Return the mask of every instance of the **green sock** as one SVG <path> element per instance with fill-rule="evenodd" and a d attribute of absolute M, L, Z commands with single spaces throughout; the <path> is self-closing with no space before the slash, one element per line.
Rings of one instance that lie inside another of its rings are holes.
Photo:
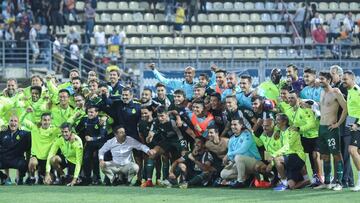
<path fill-rule="evenodd" d="M 337 162 L 337 172 L 336 170 L 337 175 L 337 179 L 338 183 L 341 183 L 342 182 L 343 172 L 343 164 L 342 160 L 341 160 Z"/>
<path fill-rule="evenodd" d="M 152 179 L 154 167 L 154 160 L 150 159 L 148 159 L 146 163 L 146 175 L 147 179 Z"/>
<path fill-rule="evenodd" d="M 331 162 L 329 161 L 324 161 L 323 167 L 324 167 L 325 182 L 323 183 L 327 184 L 330 184 L 331 168 Z"/>

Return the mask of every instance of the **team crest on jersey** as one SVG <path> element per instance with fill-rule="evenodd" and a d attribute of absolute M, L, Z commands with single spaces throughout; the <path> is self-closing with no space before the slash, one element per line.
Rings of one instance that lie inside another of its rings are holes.
<path fill-rule="evenodd" d="M 20 140 L 20 136 L 18 134 L 16 137 L 16 140 Z"/>
<path fill-rule="evenodd" d="M 136 109 L 132 109 L 132 114 L 135 114 L 136 113 Z"/>
<path fill-rule="evenodd" d="M 99 129 L 99 126 L 97 125 L 96 124 L 94 128 L 96 129 Z"/>

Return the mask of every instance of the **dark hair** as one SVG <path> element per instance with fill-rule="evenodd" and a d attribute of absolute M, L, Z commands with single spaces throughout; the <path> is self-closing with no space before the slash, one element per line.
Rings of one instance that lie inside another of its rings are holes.
<path fill-rule="evenodd" d="M 289 119 L 286 114 L 282 113 L 278 113 L 277 116 L 279 116 L 279 117 L 282 121 L 286 121 L 286 124 L 289 125 Z"/>
<path fill-rule="evenodd" d="M 235 99 L 236 101 L 236 96 L 234 95 L 227 95 L 225 99 Z"/>
<path fill-rule="evenodd" d="M 207 130 L 211 130 L 211 129 L 215 130 L 216 134 L 217 133 L 219 132 L 219 128 L 215 125 L 209 125 L 207 128 Z"/>
<path fill-rule="evenodd" d="M 354 72 L 350 70 L 346 70 L 346 72 L 345 70 L 343 74 L 347 74 L 353 76 L 355 76 Z"/>
<path fill-rule="evenodd" d="M 149 91 L 151 95 L 153 92 L 150 88 L 145 88 L 144 87 L 143 92 L 145 91 Z"/>
<path fill-rule="evenodd" d="M 69 90 L 65 89 L 60 89 L 59 92 L 59 94 L 64 92 L 68 94 L 69 97 L 70 95 L 70 94 Z"/>
<path fill-rule="evenodd" d="M 97 83 L 99 86 L 99 80 L 97 79 L 91 79 L 93 80 L 89 80 L 88 83 L 88 84 L 96 82 L 94 83 Z"/>
<path fill-rule="evenodd" d="M 298 70 L 297 66 L 293 64 L 289 64 L 287 67 L 287 68 L 291 68 L 290 67 L 294 69 L 294 71 L 298 71 Z"/>
<path fill-rule="evenodd" d="M 330 83 L 332 81 L 332 77 L 330 73 L 331 72 L 325 71 L 321 71 L 319 74 L 319 76 L 323 76 L 324 77 L 328 80 L 330 80 Z"/>
<path fill-rule="evenodd" d="M 128 87 L 124 87 L 122 90 L 122 92 L 127 91 L 129 91 L 132 95 L 133 93 L 133 92 L 132 88 Z"/>
<path fill-rule="evenodd" d="M 141 109 L 140 107 L 141 111 L 143 109 L 149 110 L 151 113 L 153 111 L 151 105 L 141 105 Z"/>
<path fill-rule="evenodd" d="M 261 101 L 260 102 L 264 101 L 264 97 L 257 95 L 255 97 L 254 95 L 251 99 L 251 102 L 253 102 L 257 100 Z"/>
<path fill-rule="evenodd" d="M 205 78 L 207 82 L 208 80 L 209 82 L 209 78 L 208 74 L 204 73 L 200 73 L 202 74 L 199 74 L 199 78 L 201 76 Z"/>
<path fill-rule="evenodd" d="M 221 97 L 220 93 L 216 92 L 214 92 L 209 96 L 211 97 L 215 97 L 219 100 L 217 101 L 221 101 Z"/>
<path fill-rule="evenodd" d="M 244 121 L 242 117 L 241 117 L 237 114 L 235 115 L 231 118 L 231 121 L 237 120 L 241 125 L 244 125 Z"/>
<path fill-rule="evenodd" d="M 165 84 L 164 84 L 160 82 L 158 82 L 155 86 L 156 88 L 161 87 L 166 87 Z"/>
<path fill-rule="evenodd" d="M 166 113 L 168 112 L 166 107 L 162 105 L 158 107 L 157 108 L 157 114 L 161 114 Z"/>
<path fill-rule="evenodd" d="M 192 104 L 199 104 L 203 106 L 205 106 L 204 101 L 205 100 L 199 98 L 194 100 L 193 100 Z"/>
<path fill-rule="evenodd" d="M 68 128 L 71 132 L 72 126 L 70 123 L 66 122 L 65 122 L 61 124 L 60 129 L 63 129 Z"/>
<path fill-rule="evenodd" d="M 222 69 L 218 69 L 215 73 L 217 74 L 218 73 L 223 73 L 225 76 L 227 73 L 227 71 Z"/>
<path fill-rule="evenodd" d="M 296 91 L 296 90 L 292 90 L 288 93 L 293 94 L 295 94 L 298 98 L 299 96 L 299 92 Z"/>
<path fill-rule="evenodd" d="M 199 83 L 198 83 L 194 85 L 194 89 L 203 88 L 207 88 Z"/>
<path fill-rule="evenodd" d="M 286 90 L 290 92 L 292 89 L 292 87 L 290 85 L 286 84 L 284 84 L 281 88 L 281 90 Z"/>
<path fill-rule="evenodd" d="M 112 130 L 113 130 L 113 133 L 117 133 L 115 132 L 121 128 L 123 128 L 125 131 L 125 127 L 122 125 L 117 125 L 115 126 L 114 126 Z"/>
<path fill-rule="evenodd" d="M 100 83 L 98 87 L 100 87 L 98 88 L 104 87 L 108 88 L 108 85 L 107 84 L 102 82 L 103 83 Z"/>
<path fill-rule="evenodd" d="M 74 79 L 73 77 L 71 81 L 78 80 L 79 80 L 81 84 L 82 82 L 82 81 L 80 77 L 74 77 Z"/>
<path fill-rule="evenodd" d="M 39 86 L 31 86 L 30 89 L 30 91 L 35 90 L 37 90 L 41 96 L 42 90 L 43 89 Z"/>
<path fill-rule="evenodd" d="M 98 113 L 99 109 L 97 106 L 93 105 L 90 105 L 86 107 L 86 114 L 88 110 L 93 108 L 94 110 L 95 108 L 96 113 L 97 111 Z"/>
<path fill-rule="evenodd" d="M 51 113 L 50 112 L 46 112 L 41 114 L 41 119 L 46 116 L 50 116 L 51 118 Z"/>
<path fill-rule="evenodd" d="M 76 73 L 80 74 L 79 70 L 75 68 L 73 70 L 72 68 L 69 72 L 69 73 L 74 72 L 78 72 Z"/>
<path fill-rule="evenodd" d="M 179 94 L 185 97 L 186 97 L 186 93 L 181 89 L 178 89 L 174 91 L 174 94 Z"/>
<path fill-rule="evenodd" d="M 304 73 L 308 73 L 311 74 L 316 75 L 316 70 L 309 67 L 307 67 L 304 69 Z"/>
<path fill-rule="evenodd" d="M 252 80 L 252 77 L 251 76 L 246 74 L 247 75 L 242 75 L 241 74 L 240 79 L 247 79 L 251 84 Z"/>

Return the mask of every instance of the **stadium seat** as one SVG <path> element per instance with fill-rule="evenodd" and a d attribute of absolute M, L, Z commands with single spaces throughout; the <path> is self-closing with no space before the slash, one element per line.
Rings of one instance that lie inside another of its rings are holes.
<path fill-rule="evenodd" d="M 256 58 L 266 58 L 266 51 L 263 49 L 257 49 L 256 48 L 255 53 Z"/>
<path fill-rule="evenodd" d="M 301 37 L 295 37 L 294 40 L 294 44 L 300 44 L 300 45 L 304 43 L 304 39 Z"/>
<path fill-rule="evenodd" d="M 145 53 L 143 49 L 136 49 L 134 52 L 134 58 L 138 59 L 142 59 L 145 58 Z"/>
<path fill-rule="evenodd" d="M 166 45 L 173 45 L 174 41 L 173 43 L 173 38 L 169 37 L 164 37 L 163 40 L 163 44 Z"/>
<path fill-rule="evenodd" d="M 175 37 L 174 40 L 174 45 L 184 45 L 184 38 L 180 37 Z"/>
<path fill-rule="evenodd" d="M 239 11 L 244 10 L 244 3 L 242 2 L 234 2 L 233 6 L 234 4 L 234 10 Z"/>
<path fill-rule="evenodd" d="M 134 33 L 138 33 L 137 32 L 136 26 L 132 25 L 127 25 L 126 28 L 126 33 L 130 33 L 130 34 Z"/>
<path fill-rule="evenodd" d="M 294 2 L 291 2 L 287 3 L 287 9 L 291 11 L 298 9 L 297 8 L 297 4 Z"/>
<path fill-rule="evenodd" d="M 163 11 L 165 8 L 165 6 L 162 2 L 158 1 L 158 3 L 156 5 L 156 9 Z"/>
<path fill-rule="evenodd" d="M 212 28 L 212 33 L 217 34 L 229 34 L 224 32 L 226 31 L 223 32 L 223 29 L 221 25 L 214 25 Z M 204 30 L 202 28 L 202 30 L 204 34 Z M 231 25 L 230 27 L 232 28 Z"/>
<path fill-rule="evenodd" d="M 107 5 L 107 10 L 117 10 L 118 9 L 118 5 L 120 5 L 116 2 L 112 1 L 113 2 L 108 2 Z"/>
<path fill-rule="evenodd" d="M 143 18 L 143 14 L 141 12 L 137 12 L 133 14 L 133 21 L 138 22 L 143 22 L 145 20 L 146 22 L 146 19 Z"/>
<path fill-rule="evenodd" d="M 185 45 L 194 45 L 195 43 L 195 39 L 192 37 L 186 37 L 184 41 L 185 41 Z"/>
<path fill-rule="evenodd" d="M 276 58 L 276 51 L 273 49 L 268 49 L 267 52 L 267 57 L 270 58 Z"/>
<path fill-rule="evenodd" d="M 92 36 L 90 39 L 90 45 L 95 45 L 95 40 Z"/>
<path fill-rule="evenodd" d="M 285 3 L 281 2 L 278 2 L 277 5 L 277 9 L 279 10 L 283 10 L 287 8 L 287 4 L 284 2 Z"/>
<path fill-rule="evenodd" d="M 129 22 L 133 21 L 132 15 L 129 13 L 124 13 L 122 16 L 122 21 L 125 22 Z"/>
<path fill-rule="evenodd" d="M 125 31 L 125 29 L 126 27 L 124 27 L 120 25 L 115 26 L 115 29 L 117 32 Z M 133 28 L 136 29 L 136 28 Z M 136 27 L 134 26 L 134 27 Z"/>
<path fill-rule="evenodd" d="M 237 25 L 233 26 L 234 33 L 236 34 L 240 34 L 244 32 L 244 29 L 242 25 Z"/>
<path fill-rule="evenodd" d="M 145 13 L 144 16 L 144 21 L 148 22 L 152 22 L 155 21 L 154 16 L 152 13 Z"/>
<path fill-rule="evenodd" d="M 106 22 L 111 22 L 111 16 L 107 13 L 103 13 L 100 15 L 101 21 Z"/>
<path fill-rule="evenodd" d="M 265 8 L 264 3 L 262 2 L 256 2 L 255 5 L 255 9 L 258 10 L 264 10 Z"/>
<path fill-rule="evenodd" d="M 262 25 L 256 25 L 255 28 L 255 33 L 260 34 L 261 34 L 265 33 L 265 27 Z"/>
<path fill-rule="evenodd" d="M 75 6 L 77 10 L 82 10 L 80 11 L 84 10 L 85 3 L 81 1 L 77 1 Z"/>
<path fill-rule="evenodd" d="M 126 57 L 129 58 L 134 58 L 134 51 L 130 49 L 126 49 Z"/>
<path fill-rule="evenodd" d="M 235 31 L 233 31 L 233 27 L 230 25 L 224 25 L 222 28 L 223 33 L 226 34 L 231 34 Z M 214 28 L 217 26 L 215 25 L 213 28 Z"/>
<path fill-rule="evenodd" d="M 245 45 L 249 44 L 249 40 L 248 37 L 240 37 L 239 40 L 239 44 Z"/>
<path fill-rule="evenodd" d="M 227 45 L 228 44 L 227 40 L 228 39 L 224 37 L 220 37 L 218 38 L 217 39 L 217 44 L 222 45 Z"/>
<path fill-rule="evenodd" d="M 155 25 L 149 25 L 148 28 L 148 33 L 155 34 L 159 33 L 158 32 L 158 27 Z"/>
<path fill-rule="evenodd" d="M 177 59 L 178 55 L 176 50 L 174 49 L 171 49 L 167 50 L 167 58 L 173 59 Z"/>
<path fill-rule="evenodd" d="M 178 58 L 181 59 L 185 59 L 189 58 L 188 50 L 184 49 L 180 49 L 179 51 L 178 49 Z"/>
<path fill-rule="evenodd" d="M 162 38 L 158 37 L 152 37 L 152 44 L 155 45 L 161 45 L 162 43 Z"/>
<path fill-rule="evenodd" d="M 95 21 L 97 22 L 101 21 L 100 16 L 100 15 L 96 13 L 95 16 Z"/>
<path fill-rule="evenodd" d="M 160 25 L 158 29 L 159 29 L 159 33 L 164 34 L 169 34 L 170 33 L 169 28 L 168 26 L 164 25 Z"/>
<path fill-rule="evenodd" d="M 271 10 L 275 9 L 275 4 L 272 2 L 267 1 L 265 4 L 266 11 L 267 10 Z"/>
<path fill-rule="evenodd" d="M 271 40 L 271 44 L 276 45 L 282 44 L 281 43 L 281 41 L 279 37 L 272 37 Z"/>
<path fill-rule="evenodd" d="M 155 59 L 156 57 L 156 53 L 154 49 L 147 49 L 145 52 L 145 58 L 150 59 Z"/>
<path fill-rule="evenodd" d="M 107 3 L 105 2 L 100 1 L 102 2 L 97 2 L 97 6 L 96 10 L 100 11 L 107 10 Z"/>
<path fill-rule="evenodd" d="M 132 10 L 139 10 L 139 3 L 134 1 L 130 1 L 132 2 L 129 2 L 129 9 Z"/>
<path fill-rule="evenodd" d="M 276 28 L 276 32 L 280 34 L 281 33 L 286 33 L 285 26 L 283 25 L 277 25 Z"/>
<path fill-rule="evenodd" d="M 230 49 L 223 49 L 222 52 L 222 57 L 226 58 L 227 59 L 232 58 L 232 50 Z"/>
<path fill-rule="evenodd" d="M 249 44 L 253 45 L 257 45 L 260 44 L 260 41 L 258 37 L 250 37 L 249 42 Z"/>
<path fill-rule="evenodd" d="M 226 2 L 223 4 L 224 10 L 229 11 L 229 10 L 233 10 L 234 6 L 232 2 Z"/>
<path fill-rule="evenodd" d="M 318 9 L 321 10 L 328 10 L 329 9 L 328 4 L 329 3 L 324 2 L 320 2 L 318 5 Z"/>
<path fill-rule="evenodd" d="M 167 50 L 161 48 L 161 49 L 156 50 L 157 54 L 158 57 L 161 58 L 167 58 L 167 53 L 168 55 Z"/>
<path fill-rule="evenodd" d="M 250 16 L 250 20 L 252 21 L 256 21 L 254 22 L 260 21 L 260 15 L 256 13 L 252 13 Z"/>
<path fill-rule="evenodd" d="M 218 15 L 214 13 L 212 13 L 208 15 L 208 18 L 209 22 L 217 22 L 218 20 Z"/>
<path fill-rule="evenodd" d="M 287 56 L 286 50 L 284 49 L 278 49 L 276 52 L 277 59 L 278 58 L 286 58 Z"/>
<path fill-rule="evenodd" d="M 281 39 L 281 43 L 287 45 L 291 45 L 292 43 L 291 38 L 289 37 L 282 37 Z"/>
<path fill-rule="evenodd" d="M 213 11 L 213 3 L 211 2 L 206 2 L 206 6 L 207 10 L 211 11 L 212 9 Z"/>
<path fill-rule="evenodd" d="M 240 20 L 239 15 L 240 14 L 235 13 L 231 13 L 230 15 L 229 13 L 229 21 L 232 22 L 239 22 L 239 18 Z"/>
<path fill-rule="evenodd" d="M 224 9 L 223 3 L 219 2 L 214 2 L 213 5 L 213 10 L 215 10 L 220 11 Z"/>
<path fill-rule="evenodd" d="M 206 44 L 209 45 L 216 45 L 217 43 L 217 41 L 215 37 L 210 37 L 206 38 Z"/>
<path fill-rule="evenodd" d="M 247 58 L 255 58 L 255 53 L 253 49 L 246 49 L 244 52 L 244 57 Z"/>
<path fill-rule="evenodd" d="M 207 49 L 203 49 L 201 50 L 200 51 L 199 56 L 200 58 L 204 58 L 208 59 L 211 58 L 211 51 Z"/>
<path fill-rule="evenodd" d="M 275 27 L 272 25 L 267 25 L 265 29 L 266 31 L 266 33 L 275 33 Z"/>
<path fill-rule="evenodd" d="M 244 28 L 244 32 L 246 33 L 253 34 L 254 32 L 254 27 L 251 25 L 246 25 Z"/>
<path fill-rule="evenodd" d="M 141 40 L 141 44 L 144 45 L 150 45 L 151 43 L 151 38 L 149 37 L 142 37 Z"/>
<path fill-rule="evenodd" d="M 155 21 L 164 21 L 165 19 L 165 18 L 164 14 L 160 13 L 161 14 L 157 13 L 155 16 Z"/>
<path fill-rule="evenodd" d="M 147 27 L 146 25 L 138 25 L 137 28 L 137 33 L 142 34 L 146 34 L 148 32 Z"/>
<path fill-rule="evenodd" d="M 183 25 L 183 28 L 182 33 L 185 34 L 190 34 L 191 33 L 190 28 L 188 25 Z"/>
<path fill-rule="evenodd" d="M 206 14 L 201 13 L 199 14 L 198 15 L 198 21 L 201 22 L 207 22 L 208 20 L 208 19 Z"/>
<path fill-rule="evenodd" d="M 243 58 L 244 56 L 244 50 L 240 49 L 235 49 L 233 52 L 234 59 L 235 58 Z"/>
<path fill-rule="evenodd" d="M 226 22 L 229 21 L 229 18 L 227 14 L 223 13 L 222 13 L 218 15 L 218 21 L 222 22 Z"/>
<path fill-rule="evenodd" d="M 270 39 L 267 37 L 261 37 L 260 40 L 260 44 L 265 45 L 270 45 Z"/>
<path fill-rule="evenodd" d="M 129 40 L 129 44 L 132 45 L 140 45 L 141 43 L 140 39 L 137 37 L 131 37 Z"/>
<path fill-rule="evenodd" d="M 359 9 L 359 5 L 360 5 L 358 2 L 351 2 L 349 5 L 349 7 L 353 10 L 358 10 Z M 359 19 L 358 17 L 357 19 Z"/>
<path fill-rule="evenodd" d="M 212 33 L 212 29 L 210 25 L 203 25 L 201 29 L 203 31 L 201 31 L 203 34 L 207 33 L 205 34 L 209 33 Z"/>
<path fill-rule="evenodd" d="M 199 45 L 205 45 L 206 43 L 206 39 L 203 37 L 197 37 L 196 39 L 196 43 L 194 44 Z"/>
<path fill-rule="evenodd" d="M 327 22 L 332 18 L 332 14 L 330 13 L 326 13 L 325 15 L 325 19 L 323 19 Z"/>
<path fill-rule="evenodd" d="M 339 3 L 332 2 L 330 3 L 329 4 L 329 10 L 338 10 L 339 9 L 338 4 Z"/>
<path fill-rule="evenodd" d="M 241 13 L 243 14 L 240 14 L 240 21 L 242 22 L 246 22 L 250 21 L 250 17 L 249 14 L 245 13 Z"/>
<path fill-rule="evenodd" d="M 189 58 L 194 59 L 198 57 L 199 55 L 199 54 L 198 50 L 194 49 L 191 49 L 189 52 Z"/>
<path fill-rule="evenodd" d="M 297 58 L 298 56 L 297 51 L 294 49 L 289 49 L 287 52 L 287 57 L 292 58 Z"/>
<path fill-rule="evenodd" d="M 244 9 L 247 10 L 253 10 L 254 8 L 254 3 L 252 2 L 246 2 L 244 5 Z"/>
<path fill-rule="evenodd" d="M 94 32 L 100 31 L 99 30 L 100 26 L 102 28 L 104 27 L 100 25 L 95 25 L 94 28 Z M 69 27 L 68 29 L 69 26 L 65 26 L 65 32 L 68 32 L 69 31 Z"/>
<path fill-rule="evenodd" d="M 271 19 L 270 18 L 270 14 L 266 13 L 262 13 L 261 16 L 261 21 L 270 21 Z"/>
<path fill-rule="evenodd" d="M 336 19 L 337 19 L 341 21 L 345 18 L 345 15 L 341 13 L 337 13 L 336 15 Z"/>
<path fill-rule="evenodd" d="M 352 52 L 354 52 L 354 56 L 356 57 L 360 57 L 360 49 L 356 49 Z"/>
<path fill-rule="evenodd" d="M 124 1 L 120 1 L 122 2 L 119 2 L 117 8 L 120 10 L 126 10 L 130 7 L 128 7 L 128 3 Z"/>
<path fill-rule="evenodd" d="M 106 25 L 104 28 L 105 35 L 106 34 L 112 34 L 115 29 L 114 26 L 110 25 Z"/>
<path fill-rule="evenodd" d="M 231 45 L 236 45 L 240 42 L 238 42 L 238 38 L 234 37 L 229 37 L 228 40 L 228 44 Z"/>
<path fill-rule="evenodd" d="M 222 58 L 222 54 L 221 50 L 217 49 L 215 49 L 211 51 L 211 57 L 214 58 Z"/>
<path fill-rule="evenodd" d="M 122 21 L 121 16 L 122 18 L 121 14 L 117 13 L 113 13 L 111 17 L 111 20 L 114 22 L 121 22 Z"/>
<path fill-rule="evenodd" d="M 201 34 L 201 27 L 198 25 L 194 25 L 192 26 L 191 27 L 191 33 L 196 34 Z"/>
<path fill-rule="evenodd" d="M 313 41 L 311 37 L 306 37 L 305 40 L 305 44 L 313 44 Z"/>
<path fill-rule="evenodd" d="M 274 21 L 280 21 L 280 17 L 278 13 L 272 13 L 271 16 L 271 20 Z"/>

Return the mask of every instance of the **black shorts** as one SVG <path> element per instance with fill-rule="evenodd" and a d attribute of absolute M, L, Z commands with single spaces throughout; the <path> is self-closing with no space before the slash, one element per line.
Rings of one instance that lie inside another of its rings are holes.
<path fill-rule="evenodd" d="M 351 141 L 350 145 L 355 146 L 359 148 L 360 148 L 360 131 L 350 131 L 351 139 Z"/>
<path fill-rule="evenodd" d="M 20 175 L 21 177 L 25 176 L 25 174 L 27 170 L 28 166 L 27 162 L 24 157 L 19 157 L 15 158 L 10 158 L 8 159 L 4 158 L 0 158 L 0 169 L 9 169 L 7 168 L 18 169 L 20 171 Z"/>
<path fill-rule="evenodd" d="M 76 165 L 67 160 L 63 155 L 60 155 L 61 160 L 61 164 L 60 165 L 63 169 L 67 168 L 67 175 L 69 176 L 73 176 L 74 174 Z"/>
<path fill-rule="evenodd" d="M 296 182 L 302 181 L 303 180 L 303 176 L 301 172 L 305 164 L 303 160 L 296 154 L 290 154 L 284 156 L 285 170 L 286 176 L 288 180 L 292 180 Z"/>
<path fill-rule="evenodd" d="M 319 151 L 318 147 L 317 146 L 318 141 L 316 140 L 319 138 L 309 138 L 301 137 L 301 142 L 304 149 L 304 152 L 307 153 L 312 153 L 314 151 Z"/>
<path fill-rule="evenodd" d="M 169 152 L 174 160 L 180 157 L 181 156 L 181 152 L 183 148 L 181 145 L 179 140 L 164 140 L 160 142 L 159 141 L 158 146 L 161 147 L 165 152 Z"/>

